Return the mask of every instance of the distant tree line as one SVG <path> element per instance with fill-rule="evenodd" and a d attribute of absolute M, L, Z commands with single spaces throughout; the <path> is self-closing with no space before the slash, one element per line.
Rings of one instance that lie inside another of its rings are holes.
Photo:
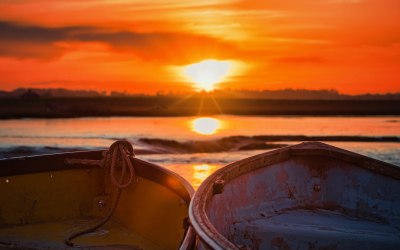
<path fill-rule="evenodd" d="M 28 99 L 45 98 L 56 98 L 63 97 L 67 98 L 80 97 L 119 97 L 123 98 L 144 97 L 158 97 L 181 98 L 188 95 L 195 96 L 209 95 L 215 98 L 238 99 L 255 99 L 278 100 L 400 100 L 400 93 L 372 94 L 350 95 L 340 93 L 336 90 L 330 89 L 315 90 L 299 89 L 265 90 L 260 91 L 252 90 L 233 90 L 229 89 L 223 90 L 215 90 L 209 93 L 203 92 L 187 92 L 183 93 L 163 92 L 159 92 L 153 95 L 139 94 L 134 94 L 124 91 L 100 92 L 93 90 L 73 90 L 61 88 L 51 88 L 47 89 L 31 88 L 19 88 L 12 91 L 0 91 L 0 98 L 24 98 Z"/>

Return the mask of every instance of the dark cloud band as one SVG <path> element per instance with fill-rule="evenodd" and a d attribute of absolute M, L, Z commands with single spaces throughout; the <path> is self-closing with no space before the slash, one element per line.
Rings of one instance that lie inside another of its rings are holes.
<path fill-rule="evenodd" d="M 50 57 L 53 53 L 57 54 L 62 53 L 62 49 L 56 47 L 55 43 L 66 41 L 89 42 L 99 42 L 108 44 L 112 48 L 130 50 L 138 56 L 150 59 L 162 60 L 166 57 L 172 58 L 174 55 L 173 51 L 177 53 L 190 50 L 194 47 L 201 51 L 210 48 L 214 49 L 219 47 L 224 48 L 224 51 L 236 51 L 235 47 L 231 44 L 225 41 L 202 35 L 197 35 L 185 33 L 140 33 L 129 31 L 109 31 L 97 27 L 81 26 L 53 27 L 46 27 L 30 25 L 23 25 L 16 23 L 4 21 L 0 21 L 0 55 L 19 57 Z M 197 53 L 204 56 L 206 51 L 203 53 Z"/>

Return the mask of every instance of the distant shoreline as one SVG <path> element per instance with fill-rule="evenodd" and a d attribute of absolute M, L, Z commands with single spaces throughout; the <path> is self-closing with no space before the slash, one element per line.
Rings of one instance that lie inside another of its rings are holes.
<path fill-rule="evenodd" d="M 366 142 L 389 143 L 400 143 L 400 137 L 396 136 L 316 136 L 294 135 L 260 135 L 256 136 L 232 136 L 211 140 L 199 140 L 181 141 L 162 138 L 140 138 L 136 141 L 131 141 L 134 148 L 135 154 L 139 155 L 158 154 L 171 154 L 194 153 L 209 153 L 228 152 L 252 150 L 269 150 L 288 146 L 288 143 L 307 141 L 340 142 Z M 14 157 L 28 156 L 46 154 L 92 150 L 106 150 L 106 148 L 97 147 L 84 148 L 86 147 L 66 147 L 36 146 L 16 146 L 18 147 L 0 148 L 0 159 Z M 115 138 L 109 140 L 112 141 L 126 139 L 124 138 Z"/>
<path fill-rule="evenodd" d="M 211 115 L 276 116 L 294 115 L 303 116 L 381 116 L 400 115 L 400 100 L 274 100 L 226 98 L 214 99 L 210 96 L 191 98 L 186 99 L 160 96 L 153 96 L 149 97 L 132 97 L 128 98 L 104 97 L 47 98 L 30 99 L 14 98 L 0 98 L 0 119 L 35 118 L 65 118 L 122 116 L 123 117 L 162 117 Z"/>

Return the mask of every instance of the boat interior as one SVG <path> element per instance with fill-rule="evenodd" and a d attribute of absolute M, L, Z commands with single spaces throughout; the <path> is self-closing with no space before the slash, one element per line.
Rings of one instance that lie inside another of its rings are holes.
<path fill-rule="evenodd" d="M 118 198 L 117 190 L 111 183 L 106 169 L 95 165 L 79 164 L 66 164 L 66 159 L 91 159 L 98 160 L 103 157 L 100 151 L 85 152 L 11 159 L 0 161 L 0 249 L 140 249 L 177 249 L 183 245 L 190 245 L 193 241 L 188 231 L 188 207 L 193 190 L 182 178 L 162 168 L 135 158 L 131 158 L 135 171 L 132 183 L 128 187 L 123 189 Z M 72 239 L 67 246 L 66 240 L 70 236 L 101 221 L 109 212 L 116 203 L 115 209 L 110 218 L 102 227 Z"/>

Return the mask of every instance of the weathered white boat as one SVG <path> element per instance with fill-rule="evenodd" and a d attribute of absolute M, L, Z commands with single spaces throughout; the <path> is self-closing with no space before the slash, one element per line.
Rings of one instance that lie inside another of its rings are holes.
<path fill-rule="evenodd" d="M 189 183 L 174 173 L 158 166 L 133 157 L 131 145 L 125 141 L 115 143 L 107 153 L 100 151 L 93 151 L 58 154 L 0 160 L 0 249 L 192 249 L 195 238 L 193 231 L 188 225 L 188 208 L 193 190 Z"/>
<path fill-rule="evenodd" d="M 265 153 L 236 162 L 217 171 L 202 183 L 192 200 L 189 213 L 190 219 L 199 239 L 198 249 L 400 249 L 400 168 L 396 166 L 317 142 L 308 142 Z"/>

